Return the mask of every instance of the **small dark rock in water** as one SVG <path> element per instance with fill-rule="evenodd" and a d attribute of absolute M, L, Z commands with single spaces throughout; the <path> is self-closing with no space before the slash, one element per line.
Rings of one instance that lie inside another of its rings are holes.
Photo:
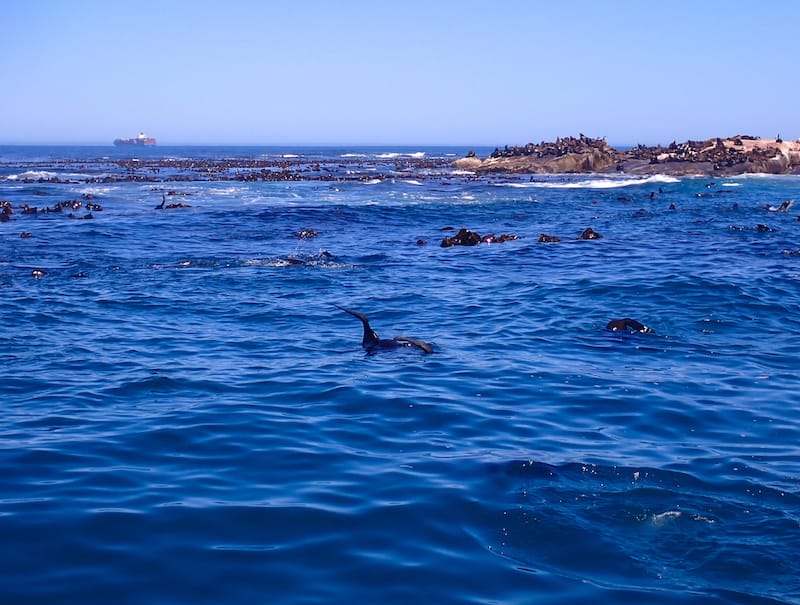
<path fill-rule="evenodd" d="M 644 218 L 648 216 L 648 212 L 644 209 L 640 209 L 638 210 L 632 214 L 632 218 Z"/>
<path fill-rule="evenodd" d="M 670 205 L 668 209 L 670 211 L 675 211 L 676 209 L 676 207 L 674 203 L 670 203 Z"/>
<path fill-rule="evenodd" d="M 100 204 L 92 203 L 87 203 L 86 205 L 86 209 L 90 211 L 102 211 L 103 209 L 101 205 Z"/>
<path fill-rule="evenodd" d="M 757 224 L 755 229 L 759 232 L 770 232 L 775 231 L 767 225 L 765 224 Z"/>
<path fill-rule="evenodd" d="M 304 229 L 296 233 L 296 237 L 303 239 L 309 239 L 314 238 L 318 236 L 318 232 L 315 230 Z"/>
<path fill-rule="evenodd" d="M 603 236 L 591 228 L 586 228 L 578 238 L 578 239 L 585 240 L 601 239 Z"/>
<path fill-rule="evenodd" d="M 416 243 L 417 243 L 418 246 L 422 246 L 427 244 L 427 240 L 423 238 L 419 238 Z"/>
<path fill-rule="evenodd" d="M 639 322 L 636 320 L 629 318 L 623 318 L 621 319 L 615 319 L 608 322 L 605 329 L 614 332 L 618 332 L 620 331 L 627 332 L 653 333 L 652 329 Z"/>
<path fill-rule="evenodd" d="M 32 237 L 32 233 L 28 232 L 21 232 L 20 237 L 20 238 L 25 239 L 30 238 Z"/>
<path fill-rule="evenodd" d="M 39 278 L 47 275 L 47 272 L 41 269 L 33 269 L 31 273 L 32 277 Z"/>
<path fill-rule="evenodd" d="M 537 242 L 542 243 L 557 243 L 563 241 L 558 236 L 541 233 Z"/>

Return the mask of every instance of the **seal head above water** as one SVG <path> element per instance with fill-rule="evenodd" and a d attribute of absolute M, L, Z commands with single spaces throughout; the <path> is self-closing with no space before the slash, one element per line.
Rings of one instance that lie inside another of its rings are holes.
<path fill-rule="evenodd" d="M 338 305 L 333 305 L 337 308 L 358 318 L 362 322 L 363 328 L 363 335 L 361 345 L 368 353 L 373 353 L 381 350 L 396 349 L 402 347 L 414 347 L 418 348 L 427 354 L 434 353 L 433 347 L 429 343 L 416 339 L 403 336 L 396 336 L 392 339 L 381 339 L 371 327 L 368 318 L 362 313 L 342 307 Z"/>
<path fill-rule="evenodd" d="M 629 318 L 623 318 L 621 319 L 615 319 L 608 322 L 605 329 L 614 332 L 629 332 L 648 333 L 652 333 L 653 330 L 636 320 Z"/>

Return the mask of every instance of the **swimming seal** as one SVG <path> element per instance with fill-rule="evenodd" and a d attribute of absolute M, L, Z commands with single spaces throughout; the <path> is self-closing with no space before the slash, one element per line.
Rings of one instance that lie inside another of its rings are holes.
<path fill-rule="evenodd" d="M 587 240 L 602 239 L 603 237 L 601 234 L 595 231 L 591 227 L 587 227 L 581 234 L 577 239 L 582 240 Z"/>
<path fill-rule="evenodd" d="M 629 318 L 624 318 L 620 319 L 615 319 L 608 322 L 605 329 L 614 332 L 623 331 L 628 332 L 653 333 L 652 329 L 639 322 L 636 320 Z"/>
<path fill-rule="evenodd" d="M 433 347 L 428 343 L 420 340 L 402 336 L 396 336 L 392 339 L 380 339 L 376 333 L 370 326 L 368 318 L 362 313 L 342 307 L 338 305 L 333 305 L 337 308 L 356 317 L 362 322 L 363 328 L 363 336 L 361 344 L 364 349 L 369 353 L 373 353 L 379 350 L 395 349 L 402 347 L 417 347 L 427 354 L 434 353 Z"/>
<path fill-rule="evenodd" d="M 769 205 L 765 205 L 764 208 L 765 209 L 772 212 L 787 212 L 792 205 L 794 204 L 794 200 L 785 200 L 778 206 Z"/>

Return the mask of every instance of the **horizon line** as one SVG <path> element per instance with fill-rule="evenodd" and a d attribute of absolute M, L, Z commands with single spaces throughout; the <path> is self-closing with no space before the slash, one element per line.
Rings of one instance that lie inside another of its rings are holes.
<path fill-rule="evenodd" d="M 433 143 L 415 142 L 411 143 L 391 142 L 280 142 L 263 143 L 243 142 L 170 142 L 147 146 L 131 145 L 122 148 L 146 149 L 176 147 L 252 147 L 256 148 L 275 147 L 307 147 L 340 148 L 356 147 L 362 148 L 397 147 L 411 148 L 416 147 L 423 147 L 496 148 L 523 146 L 527 143 L 504 144 L 475 142 L 471 143 L 457 143 L 439 142 Z M 0 146 L 7 147 L 19 146 L 40 147 L 44 146 L 95 147 L 118 147 L 111 142 L 63 142 L 44 141 L 30 142 L 8 142 L 0 141 Z M 679 140 L 673 138 L 669 143 L 657 142 L 624 142 L 607 143 L 612 147 L 634 147 L 640 144 L 648 146 L 668 145 Z M 726 139 L 752 136 L 761 140 L 776 140 L 776 138 L 766 138 L 756 135 L 737 134 L 723 137 L 689 138 L 684 141 L 703 141 L 717 138 Z M 800 142 L 800 138 L 796 139 L 780 137 L 784 141 L 796 141 Z M 607 137 L 587 137 L 605 140 Z M 575 135 L 567 135 L 556 138 L 566 138 Z M 532 140 L 528 143 L 536 144 Z M 544 140 L 539 143 L 549 142 Z"/>

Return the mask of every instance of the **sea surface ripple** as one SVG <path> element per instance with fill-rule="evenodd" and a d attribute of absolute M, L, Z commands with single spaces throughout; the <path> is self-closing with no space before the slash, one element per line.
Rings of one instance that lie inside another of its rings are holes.
<path fill-rule="evenodd" d="M 131 152 L 72 148 L 0 148 L 0 198 L 13 204 L 11 220 L 0 222 L 0 279 L 4 316 L 0 332 L 2 416 L 0 420 L 0 600 L 4 603 L 538 603 L 800 603 L 800 378 L 800 206 L 776 212 L 781 201 L 800 198 L 800 178 L 751 176 L 725 180 L 526 175 L 477 177 L 449 169 L 449 159 L 465 150 L 306 148 L 258 153 L 345 177 L 253 182 L 190 178 L 165 182 L 109 179 L 132 172 L 107 160 Z M 360 346 L 361 324 L 334 304 L 362 311 L 382 338 L 403 334 L 432 342 L 434 355 L 403 349 L 367 355 Z M 438 242 L 460 228 L 519 237 L 507 242 L 442 248 Z M 168 148 L 142 151 L 147 157 L 218 159 L 254 150 Z M 43 208 L 65 200 L 93 201 L 103 210 L 52 213 L 22 214 L 23 204 Z M 620 317 L 633 317 L 654 329 L 650 334 L 611 334 L 604 325 Z M 576 239 L 589 226 L 603 239 Z M 560 236 L 561 243 L 539 243 L 541 233 Z M 155 210 L 163 198 L 184 207 Z"/>

